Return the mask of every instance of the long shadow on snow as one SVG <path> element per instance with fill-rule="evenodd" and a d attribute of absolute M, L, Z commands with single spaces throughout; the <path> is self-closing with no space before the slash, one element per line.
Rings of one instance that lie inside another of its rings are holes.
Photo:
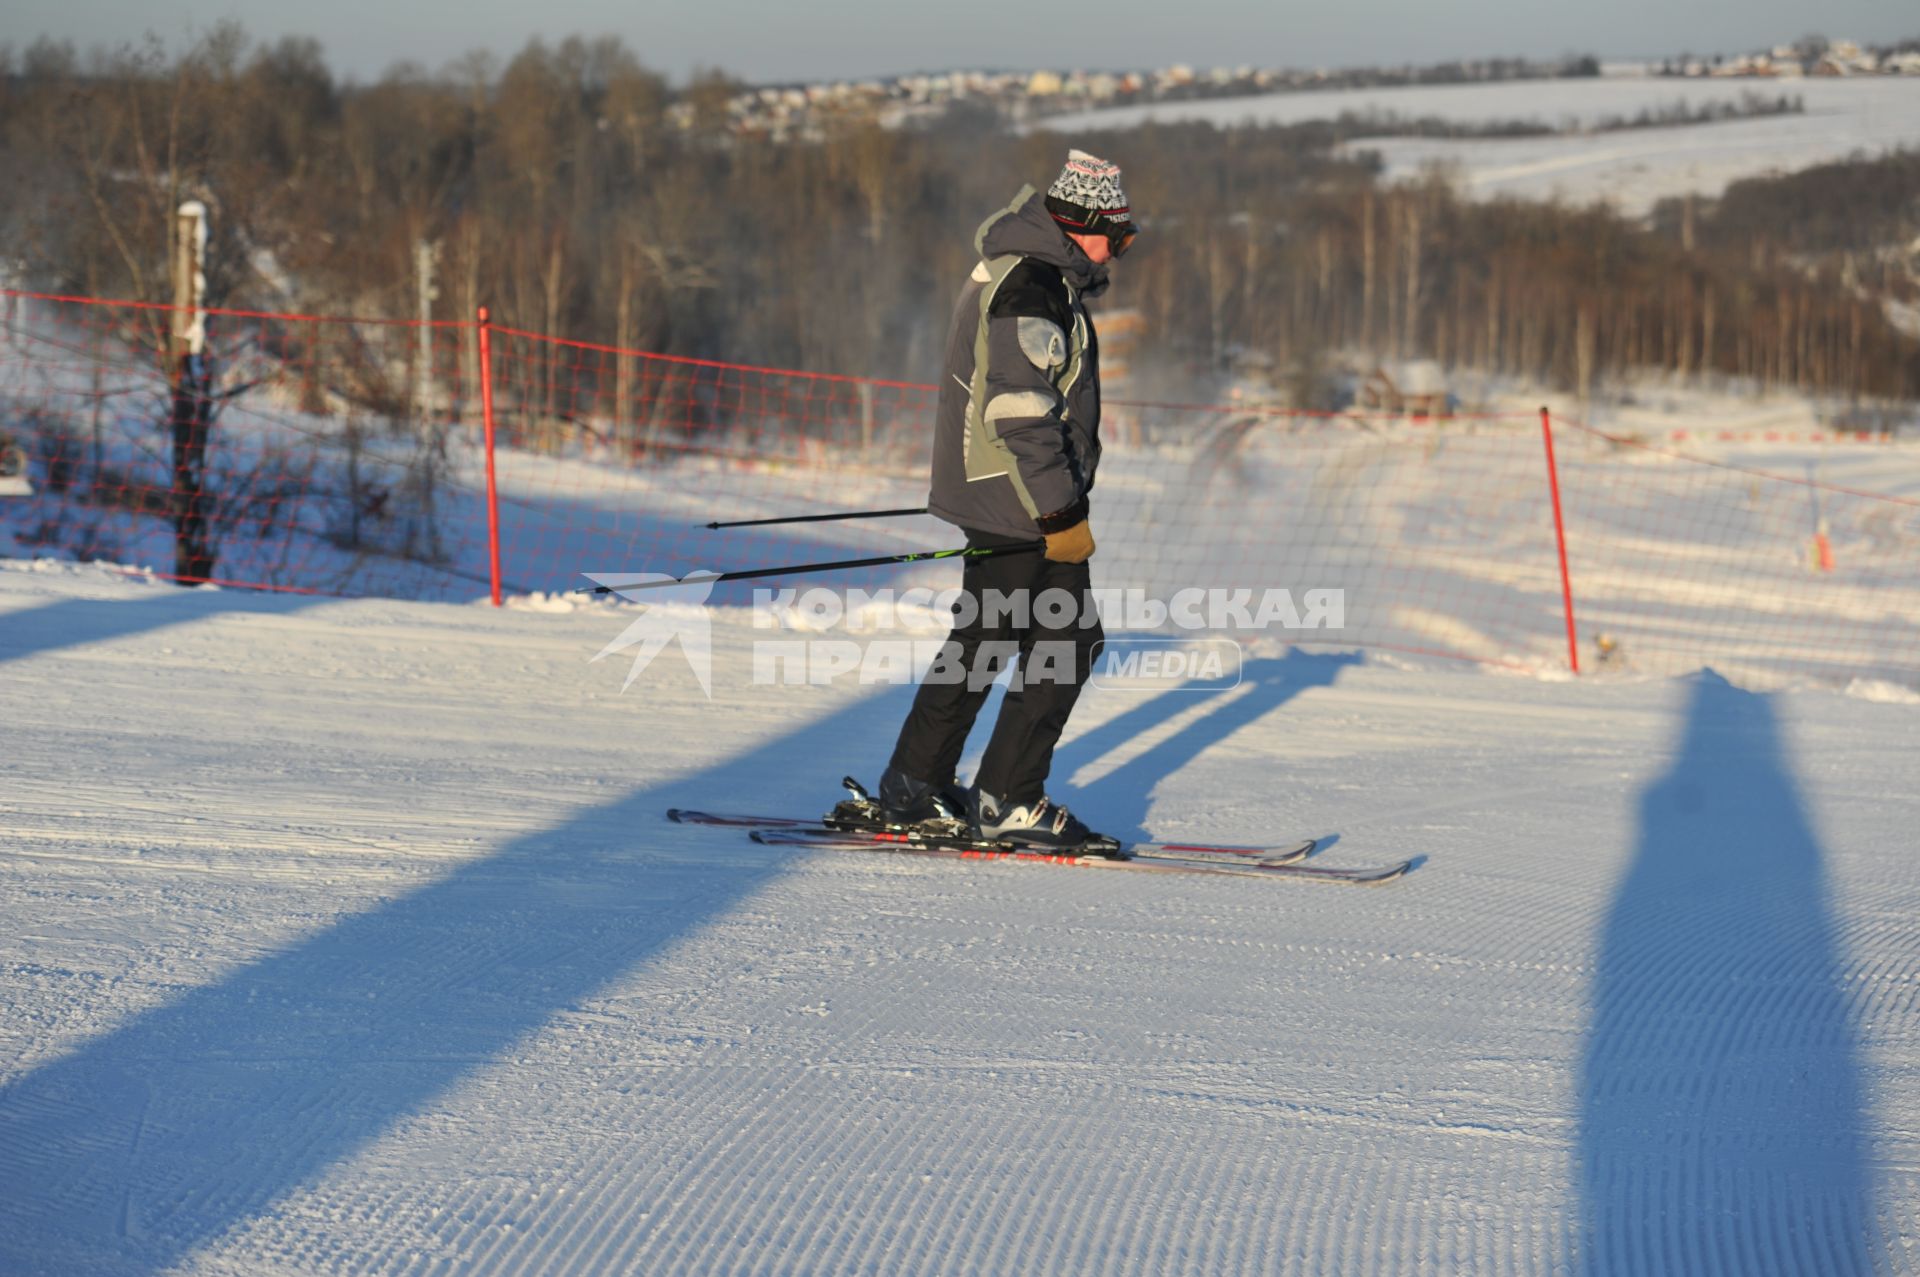
<path fill-rule="evenodd" d="M 1709 671 L 1695 677 L 1677 759 L 1641 799 L 1638 855 L 1620 885 L 1602 934 L 1580 1086 L 1579 1164 L 1584 1212 L 1576 1242 L 1579 1272 L 1592 1275 L 1672 1273 L 1845 1274 L 1871 1272 L 1873 1205 L 1868 1166 L 1870 1135 L 1862 1107 L 1861 1064 L 1818 843 L 1802 805 L 1769 698 L 1740 691 Z"/>
<path fill-rule="evenodd" d="M 310 596 L 156 587 L 151 593 L 96 599 L 65 599 L 38 606 L 0 613 L 0 663 L 27 658 L 41 653 L 132 636 L 229 613 L 289 614 L 333 599 Z"/>
<path fill-rule="evenodd" d="M 1069 805 L 1095 828 L 1126 841 L 1150 839 L 1146 824 L 1155 785 L 1185 768 L 1207 749 L 1273 712 L 1309 688 L 1333 685 L 1343 669 L 1359 664 L 1363 657 L 1350 653 L 1315 654 L 1293 649 L 1287 656 L 1246 661 L 1241 690 L 1201 693 L 1171 690 L 1153 697 L 1063 745 L 1056 755 L 1055 775 L 1066 776 L 1203 701 L 1215 702 L 1212 709 L 1073 795 Z M 1203 836 L 1222 837 L 1210 831 Z"/>
<path fill-rule="evenodd" d="M 821 801 L 820 780 L 861 764 L 906 711 L 902 694 L 870 698 L 690 778 L 647 789 L 522 838 L 416 891 L 368 910 L 152 1010 L 0 1089 L 0 1272 L 142 1273 L 164 1268 L 362 1148 L 568 1007 L 576 1006 L 768 881 L 777 871 L 770 855 L 724 831 L 674 831 L 661 817 L 668 804 L 740 806 L 742 793 L 769 810 L 812 810 Z M 687 856 L 636 854 L 635 841 L 663 834 Z"/>

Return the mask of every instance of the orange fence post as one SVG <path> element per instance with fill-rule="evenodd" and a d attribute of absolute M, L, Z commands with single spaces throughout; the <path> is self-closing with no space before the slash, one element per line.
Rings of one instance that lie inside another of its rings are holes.
<path fill-rule="evenodd" d="M 502 606 L 502 575 L 495 456 L 495 428 L 491 352 L 491 328 L 487 307 L 477 308 L 480 376 L 483 418 L 491 593 L 492 604 L 496 607 Z"/>
<path fill-rule="evenodd" d="M 1550 414 L 1547 406 L 1542 406 L 1540 412 L 1555 528 L 1566 625 L 1570 668 L 1577 675 L 1579 671 L 1575 618 L 1568 565 L 1562 506 L 1557 474 Z"/>

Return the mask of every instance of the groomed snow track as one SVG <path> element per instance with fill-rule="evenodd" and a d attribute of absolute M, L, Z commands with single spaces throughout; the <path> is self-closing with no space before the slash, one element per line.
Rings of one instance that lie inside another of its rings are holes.
<path fill-rule="evenodd" d="M 1419 850 L 1427 860 L 1390 891 L 1048 871 L 768 848 L 660 819 L 668 805 L 809 810 L 831 800 L 842 772 L 873 773 L 897 724 L 902 694 L 748 687 L 745 625 L 717 623 L 712 704 L 670 653 L 623 697 L 618 662 L 587 663 L 628 614 L 276 599 L 139 584 L 92 569 L 0 564 L 0 983 L 0 1271 L 9 1274 L 1189 1273 L 1842 1274 L 1920 1272 L 1920 848 L 1920 695 L 1885 686 L 1754 695 L 1719 679 L 1554 682 L 1293 652 L 1256 661 L 1244 688 L 1222 697 L 1091 695 L 1054 773 L 1064 798 L 1116 835 L 1258 841 L 1274 829 L 1325 838 L 1329 863 Z"/>

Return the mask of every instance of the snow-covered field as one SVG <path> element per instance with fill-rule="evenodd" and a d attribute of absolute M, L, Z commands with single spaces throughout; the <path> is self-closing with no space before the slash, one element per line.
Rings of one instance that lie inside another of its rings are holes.
<path fill-rule="evenodd" d="M 1739 179 L 1920 144 L 1920 76 L 1785 81 L 1613 78 L 1303 92 L 1116 108 L 1048 118 L 1043 127 L 1061 132 L 1092 128 L 1129 128 L 1144 122 L 1291 123 L 1373 113 L 1475 124 L 1525 121 L 1563 128 L 1579 128 L 1684 102 L 1690 107 L 1739 101 L 1743 94 L 1799 96 L 1806 103 L 1804 114 L 1688 126 L 1506 139 L 1369 138 L 1348 145 L 1381 154 L 1391 178 L 1412 177 L 1433 166 L 1443 167 L 1473 195 L 1612 202 L 1629 215 L 1648 212 L 1659 199 L 1693 193 L 1712 195 Z"/>
<path fill-rule="evenodd" d="M 631 609 L 501 610 L 446 603 L 305 600 L 146 585 L 84 566 L 0 562 L 0 982 L 0 1273 L 542 1273 L 1892 1273 L 1920 1271 L 1920 795 L 1920 696 L 1886 684 L 1756 695 L 1716 677 L 1547 682 L 1384 659 L 1275 653 L 1225 695 L 1088 693 L 1055 767 L 1058 793 L 1113 833 L 1248 841 L 1320 835 L 1327 864 L 1422 856 L 1409 878 L 1378 890 L 777 851 L 660 819 L 668 805 L 817 811 L 843 772 L 876 773 L 904 708 L 904 690 L 753 688 L 743 619 L 717 622 L 712 702 L 670 653 L 621 696 L 622 661 L 588 664 Z"/>

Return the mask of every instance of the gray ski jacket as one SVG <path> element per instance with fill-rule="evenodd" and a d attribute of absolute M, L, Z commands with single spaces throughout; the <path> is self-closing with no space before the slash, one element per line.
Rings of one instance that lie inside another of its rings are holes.
<path fill-rule="evenodd" d="M 929 511 L 960 528 L 1027 538 L 1072 527 L 1085 518 L 1099 458 L 1100 396 L 1097 339 L 1083 301 L 1106 290 L 1107 270 L 1094 264 L 1049 215 L 1039 194 L 1029 186 L 981 226 L 975 240 L 981 259 L 959 297 L 950 329 L 936 418 Z"/>

